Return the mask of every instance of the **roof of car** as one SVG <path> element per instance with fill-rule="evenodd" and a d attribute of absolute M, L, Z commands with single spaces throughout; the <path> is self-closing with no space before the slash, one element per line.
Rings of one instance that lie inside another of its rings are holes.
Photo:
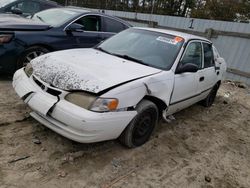
<path fill-rule="evenodd" d="M 166 34 L 168 34 L 181 37 L 185 39 L 185 41 L 191 40 L 193 39 L 204 40 L 210 42 L 211 42 L 211 41 L 203 37 L 198 36 L 182 32 L 171 30 L 164 29 L 152 28 L 148 28 L 136 27 L 134 28 L 141 29 L 151 31 L 158 32 Z"/>

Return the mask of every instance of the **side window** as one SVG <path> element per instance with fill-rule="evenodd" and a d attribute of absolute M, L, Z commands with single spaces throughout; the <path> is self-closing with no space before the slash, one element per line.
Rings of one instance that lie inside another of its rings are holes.
<path fill-rule="evenodd" d="M 99 16 L 91 15 L 87 16 L 85 16 L 77 20 L 75 23 L 79 24 L 83 26 L 83 30 L 88 31 L 93 31 L 97 32 L 100 31 L 101 27 L 101 20 Z"/>
<path fill-rule="evenodd" d="M 40 11 L 40 4 L 36 2 L 30 1 L 25 1 L 18 3 L 14 5 L 9 9 L 11 10 L 17 8 L 21 10 L 24 14 L 25 13 L 33 14 Z"/>
<path fill-rule="evenodd" d="M 184 64 L 190 63 L 192 64 L 196 64 L 200 69 L 202 66 L 202 47 L 200 42 L 194 42 L 190 43 L 187 47 L 186 51 L 182 59 L 181 63 Z"/>
<path fill-rule="evenodd" d="M 127 26 L 126 26 L 122 23 L 113 19 L 112 19 L 105 17 L 103 18 L 104 22 L 103 20 L 105 26 L 104 28 L 104 32 L 107 32 L 118 33 L 123 30 L 127 28 Z"/>
<path fill-rule="evenodd" d="M 207 43 L 203 43 L 204 55 L 204 68 L 206 68 L 214 66 L 214 58 L 213 54 L 212 45 Z"/>

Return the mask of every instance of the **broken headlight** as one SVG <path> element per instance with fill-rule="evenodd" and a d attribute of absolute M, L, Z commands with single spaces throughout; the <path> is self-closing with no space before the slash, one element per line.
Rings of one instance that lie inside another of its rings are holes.
<path fill-rule="evenodd" d="M 113 111 L 117 110 L 118 104 L 119 103 L 118 99 L 112 98 L 98 98 L 92 105 L 90 110 L 98 112 L 104 112 Z"/>
<path fill-rule="evenodd" d="M 33 68 L 31 63 L 28 63 L 24 69 L 25 72 L 28 77 L 30 77 L 33 73 Z"/>
<path fill-rule="evenodd" d="M 87 93 L 81 92 L 74 92 L 69 94 L 65 97 L 65 101 L 66 100 L 72 103 L 85 109 L 89 109 L 91 105 L 94 101 L 96 98 L 96 97 Z"/>

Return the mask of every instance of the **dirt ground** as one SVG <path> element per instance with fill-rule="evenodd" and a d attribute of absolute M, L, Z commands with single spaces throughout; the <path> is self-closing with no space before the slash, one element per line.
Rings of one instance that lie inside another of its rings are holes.
<path fill-rule="evenodd" d="M 13 91 L 10 80 L 0 80 L 0 188 L 11 187 L 47 187 L 51 188 L 58 187 L 99 187 L 103 188 L 116 187 L 177 187 L 228 188 L 239 187 L 250 188 L 250 90 L 237 87 L 234 83 L 223 83 L 215 103 L 211 108 L 205 108 L 199 105 L 195 105 L 175 115 L 176 120 L 169 123 L 161 123 L 158 127 L 148 143 L 141 147 L 134 149 L 128 149 L 122 146 L 116 141 L 111 141 L 94 144 L 81 144 L 73 142 L 56 134 L 29 117 L 29 110 Z"/>

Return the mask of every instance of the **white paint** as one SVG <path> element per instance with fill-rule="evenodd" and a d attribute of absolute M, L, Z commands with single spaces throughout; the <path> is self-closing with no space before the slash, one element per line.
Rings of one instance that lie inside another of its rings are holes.
<path fill-rule="evenodd" d="M 97 93 L 103 90 L 118 84 L 148 75 L 157 73 L 162 71 L 155 68 L 147 67 L 131 61 L 125 60 L 121 58 L 112 56 L 108 54 L 98 51 L 94 49 L 75 49 L 73 50 L 68 50 L 51 53 L 40 57 L 32 61 L 32 63 L 34 70 L 34 75 L 36 76 L 45 82 L 63 90 L 83 90 L 95 93 Z"/>

